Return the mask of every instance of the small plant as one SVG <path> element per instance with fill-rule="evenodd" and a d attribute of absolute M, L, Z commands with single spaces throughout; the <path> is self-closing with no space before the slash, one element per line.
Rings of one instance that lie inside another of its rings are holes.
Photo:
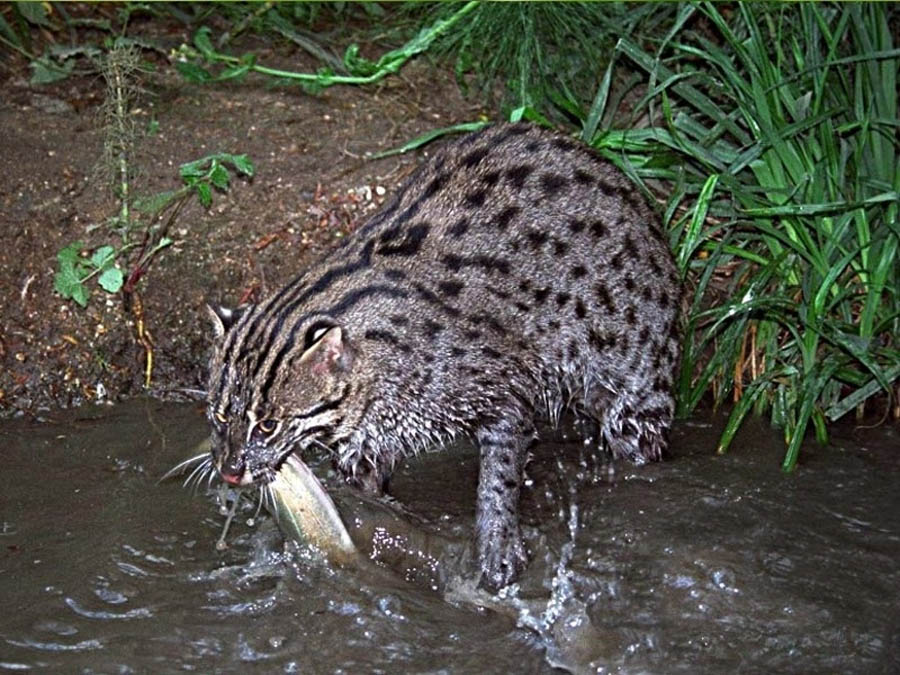
<path fill-rule="evenodd" d="M 249 177 L 253 177 L 254 169 L 253 165 L 246 155 L 235 155 L 227 153 L 218 153 L 181 165 L 179 171 L 184 184 L 181 192 L 187 194 L 194 191 L 203 206 L 208 208 L 212 203 L 212 187 L 224 191 L 228 190 L 230 179 L 228 164 L 239 173 Z M 174 198 L 179 198 L 177 192 Z"/>
<path fill-rule="evenodd" d="M 132 110 L 139 88 L 137 78 L 140 72 L 140 50 L 130 41 L 116 40 L 101 64 L 107 85 L 107 94 L 101 113 L 104 124 L 104 153 L 100 168 L 105 170 L 119 204 L 118 213 L 109 219 L 108 228 L 119 239 L 116 245 L 105 243 L 86 255 L 82 241 L 69 244 L 59 251 L 54 288 L 63 297 L 85 308 L 91 295 L 91 281 L 96 278 L 97 284 L 109 294 L 122 293 L 126 309 L 134 315 L 136 339 L 145 351 L 144 384 L 149 388 L 153 366 L 153 343 L 145 321 L 142 302 L 136 292 L 137 286 L 158 254 L 174 242 L 167 234 L 186 202 L 195 195 L 206 209 L 211 205 L 214 190 L 227 191 L 233 171 L 252 178 L 254 166 L 247 156 L 228 153 L 217 153 L 181 165 L 179 171 L 182 184 L 179 189 L 141 198 L 135 197 L 134 179 L 137 172 L 134 159 L 138 134 Z"/>
<path fill-rule="evenodd" d="M 184 204 L 194 194 L 206 209 L 212 204 L 213 190 L 227 191 L 233 171 L 250 178 L 254 173 L 254 166 L 247 156 L 227 153 L 218 153 L 181 165 L 178 170 L 184 185 L 178 190 L 159 193 L 150 197 L 135 200 L 133 210 L 144 215 L 144 220 L 136 220 L 131 210 L 126 207 L 123 211 L 130 216 L 128 230 L 140 228 L 144 232 L 139 242 L 126 240 L 117 248 L 111 245 L 103 245 L 95 249 L 90 256 L 83 255 L 86 251 L 83 242 L 74 242 L 61 249 L 57 255 L 58 267 L 53 288 L 64 298 L 73 300 L 82 307 L 86 306 L 91 294 L 88 283 L 96 277 L 97 283 L 105 291 L 113 295 L 123 289 L 127 293 L 132 293 L 158 253 L 173 243 L 167 233 Z M 127 278 L 115 262 L 128 251 L 137 247 L 138 251 Z M 114 222 L 121 224 L 121 214 Z"/>
<path fill-rule="evenodd" d="M 105 99 L 100 111 L 104 130 L 104 151 L 102 160 L 99 166 L 109 172 L 109 184 L 115 186 L 120 205 L 119 222 L 126 231 L 129 225 L 132 184 L 135 168 L 132 162 L 137 136 L 136 123 L 131 112 L 138 90 L 137 76 L 141 71 L 140 50 L 130 43 L 116 42 L 102 62 L 102 70 L 107 86 Z"/>
<path fill-rule="evenodd" d="M 148 269 L 156 254 L 171 244 L 172 240 L 167 235 L 185 203 L 195 194 L 204 208 L 211 206 L 214 189 L 224 192 L 230 186 L 231 170 L 250 178 L 254 175 L 254 165 L 246 155 L 236 155 L 228 153 L 217 153 L 180 165 L 179 172 L 183 185 L 178 190 L 164 192 L 135 201 L 134 210 L 144 214 L 143 236 L 139 243 L 126 244 L 127 247 L 139 246 L 139 250 L 123 289 L 127 296 L 133 293 L 138 282 Z"/>
<path fill-rule="evenodd" d="M 183 184 L 181 188 L 142 198 L 134 197 L 134 178 L 137 171 L 133 159 L 139 135 L 132 113 L 134 103 L 139 91 L 138 76 L 144 71 L 140 61 L 140 50 L 131 40 L 114 40 L 101 64 L 101 69 L 107 85 L 105 101 L 100 111 L 104 132 L 104 152 L 99 167 L 104 173 L 119 202 L 118 214 L 109 221 L 110 229 L 118 235 L 119 245 L 101 245 L 88 258 L 81 255 L 83 245 L 79 242 L 65 246 L 59 253 L 55 289 L 63 296 L 85 307 L 91 294 L 88 282 L 95 277 L 101 288 L 110 294 L 123 291 L 128 299 L 158 253 L 173 243 L 168 232 L 186 200 L 194 194 L 206 209 L 211 205 L 213 189 L 227 190 L 230 180 L 230 169 L 246 176 L 253 176 L 253 165 L 245 155 L 218 153 L 181 165 L 179 173 Z M 136 248 L 127 278 L 115 263 Z"/>
<path fill-rule="evenodd" d="M 86 306 L 91 293 L 86 283 L 96 275 L 98 284 L 109 293 L 117 293 L 122 287 L 124 280 L 121 270 L 114 266 L 116 251 L 113 246 L 105 245 L 96 249 L 90 257 L 81 257 L 84 246 L 81 242 L 75 242 L 58 251 L 57 257 L 59 268 L 55 276 L 54 288 L 64 298 L 73 300 L 82 307 Z"/>

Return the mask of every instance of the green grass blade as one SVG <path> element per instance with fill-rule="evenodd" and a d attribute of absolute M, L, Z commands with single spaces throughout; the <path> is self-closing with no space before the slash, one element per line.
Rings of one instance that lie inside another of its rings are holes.
<path fill-rule="evenodd" d="M 443 136 L 462 132 L 470 132 L 480 130 L 491 123 L 479 121 L 477 122 L 467 122 L 431 130 L 408 141 L 399 147 L 373 154 L 371 158 L 376 159 L 404 153 L 417 149 Z"/>

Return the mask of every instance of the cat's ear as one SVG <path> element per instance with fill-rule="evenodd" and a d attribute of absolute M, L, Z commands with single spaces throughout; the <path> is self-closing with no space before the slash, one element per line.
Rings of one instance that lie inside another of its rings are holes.
<path fill-rule="evenodd" d="M 235 309 L 232 309 L 217 305 L 205 304 L 206 310 L 211 323 L 216 341 L 221 340 L 231 327 L 236 324 L 240 317 L 252 307 L 252 305 L 243 305 Z"/>
<path fill-rule="evenodd" d="M 304 365 L 317 375 L 334 374 L 349 370 L 353 360 L 352 350 L 347 343 L 342 329 L 338 326 L 311 327 L 306 341 L 309 345 L 299 359 L 299 364 Z"/>

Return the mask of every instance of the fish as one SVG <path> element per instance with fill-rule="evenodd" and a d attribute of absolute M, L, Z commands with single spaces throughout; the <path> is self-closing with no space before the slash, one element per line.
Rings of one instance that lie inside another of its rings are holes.
<path fill-rule="evenodd" d="M 309 467 L 297 455 L 290 455 L 276 473 L 274 478 L 266 487 L 272 499 L 265 500 L 267 507 L 272 513 L 285 536 L 313 546 L 323 552 L 330 561 L 339 564 L 347 564 L 357 558 L 358 551 L 332 499 Z"/>
<path fill-rule="evenodd" d="M 314 547 L 335 563 L 347 564 L 359 554 L 339 514 L 334 502 L 310 468 L 297 455 L 290 455 L 274 475 L 274 479 L 260 489 L 260 506 L 264 505 L 272 514 L 286 537 Z M 195 454 L 173 467 L 160 478 L 160 483 L 191 468 L 183 486 L 199 485 L 206 479 L 210 484 L 217 474 L 212 465 L 209 438 L 202 440 L 194 449 Z M 245 492 L 232 489 L 223 482 L 219 488 L 217 498 L 226 521 L 216 545 L 217 551 L 228 548 L 227 535 Z"/>

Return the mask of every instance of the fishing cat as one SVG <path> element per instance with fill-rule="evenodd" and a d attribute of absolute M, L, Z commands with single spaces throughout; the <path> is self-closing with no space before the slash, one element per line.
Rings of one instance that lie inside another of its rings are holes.
<path fill-rule="evenodd" d="M 521 123 L 492 126 L 451 143 L 415 172 L 383 208 L 337 248 L 261 303 L 236 311 L 218 310 L 208 392 L 208 416 L 213 429 L 213 459 L 224 480 L 239 486 L 267 483 L 288 455 L 315 447 L 329 450 L 346 479 L 375 493 L 384 490 L 394 465 L 406 455 L 464 436 L 474 439 L 480 452 L 475 541 L 482 585 L 493 591 L 513 581 L 528 560 L 520 534 L 518 503 L 526 452 L 535 438 L 534 413 L 547 409 L 554 415 L 567 404 L 597 422 L 600 442 L 612 455 L 640 462 L 661 458 L 674 410 L 672 387 L 680 346 L 677 318 L 681 292 L 679 275 L 653 212 L 619 170 L 589 148 L 559 134 Z"/>

